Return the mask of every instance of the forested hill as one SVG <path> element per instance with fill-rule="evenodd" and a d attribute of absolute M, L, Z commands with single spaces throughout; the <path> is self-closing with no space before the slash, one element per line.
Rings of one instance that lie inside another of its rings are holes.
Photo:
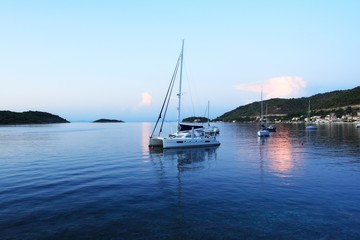
<path fill-rule="evenodd" d="M 325 115 L 331 113 L 335 113 L 336 115 L 347 114 L 357 114 L 357 111 L 360 111 L 360 86 L 359 86 L 349 90 L 341 90 L 318 94 L 308 97 L 286 99 L 276 98 L 263 101 L 264 109 L 267 105 L 267 112 L 268 116 L 272 116 L 274 118 L 285 120 L 291 119 L 293 117 L 299 117 L 307 114 L 309 102 L 310 99 L 312 114 Z M 255 102 L 239 107 L 220 116 L 212 121 L 223 121 L 227 122 L 234 121 L 253 121 L 260 115 L 260 102 Z"/>
<path fill-rule="evenodd" d="M 18 112 L 4 111 L 0 111 L 0 125 L 24 124 L 40 124 L 61 123 L 68 123 L 68 121 L 67 120 L 60 117 L 59 116 L 44 112 L 34 111 L 29 111 L 20 113 Z"/>

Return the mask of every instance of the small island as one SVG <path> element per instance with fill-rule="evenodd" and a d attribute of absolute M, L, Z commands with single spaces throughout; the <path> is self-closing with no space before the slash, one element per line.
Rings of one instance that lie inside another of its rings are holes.
<path fill-rule="evenodd" d="M 44 124 L 65 123 L 70 123 L 67 120 L 56 115 L 51 114 L 46 112 L 34 111 L 20 112 L 4 111 L 0 111 L 0 125 L 10 125 L 31 124 Z"/>
<path fill-rule="evenodd" d="M 184 122 L 189 122 L 193 123 L 191 122 L 205 123 L 210 121 L 211 120 L 205 117 L 198 117 L 194 116 L 192 117 L 185 118 L 181 121 Z"/>
<path fill-rule="evenodd" d="M 125 121 L 113 119 L 99 119 L 93 122 L 96 123 L 122 123 Z"/>

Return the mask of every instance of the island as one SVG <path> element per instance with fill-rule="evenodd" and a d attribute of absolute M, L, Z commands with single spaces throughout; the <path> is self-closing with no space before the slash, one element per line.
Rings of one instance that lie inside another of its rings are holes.
<path fill-rule="evenodd" d="M 96 123 L 122 123 L 125 122 L 121 120 L 109 119 L 99 119 L 93 122 Z"/>
<path fill-rule="evenodd" d="M 37 111 L 17 112 L 7 111 L 0 111 L 0 125 L 10 125 L 31 124 L 44 124 L 65 123 L 70 123 L 67 120 L 56 115 L 50 113 Z"/>

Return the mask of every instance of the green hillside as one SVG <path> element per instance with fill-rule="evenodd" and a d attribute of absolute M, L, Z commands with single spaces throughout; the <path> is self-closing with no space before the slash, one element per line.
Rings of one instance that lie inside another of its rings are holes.
<path fill-rule="evenodd" d="M 311 102 L 311 106 L 312 114 L 324 116 L 331 113 L 335 113 L 338 117 L 347 114 L 355 115 L 359 111 L 360 99 L 360 86 L 359 86 L 349 90 L 341 90 L 318 94 L 308 97 L 286 99 L 276 98 L 263 101 L 264 107 L 267 106 L 267 112 L 269 120 L 289 120 L 295 117 L 301 117 L 307 114 L 309 99 Z M 223 121 L 227 122 L 236 121 L 255 121 L 260 112 L 260 102 L 255 102 L 242 106 L 241 106 L 218 117 L 213 121 Z"/>
<path fill-rule="evenodd" d="M 44 112 L 34 111 L 29 111 L 20 113 L 16 112 L 6 111 L 0 111 L 0 125 L 27 124 L 40 124 L 61 123 L 68 123 L 68 121 L 67 120 L 60 117 L 59 116 Z"/>

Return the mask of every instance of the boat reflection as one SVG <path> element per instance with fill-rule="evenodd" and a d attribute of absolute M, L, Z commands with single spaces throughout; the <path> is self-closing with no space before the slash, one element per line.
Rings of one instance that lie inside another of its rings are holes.
<path fill-rule="evenodd" d="M 150 157 L 153 159 L 158 159 L 161 161 L 176 161 L 178 170 L 181 172 L 184 171 L 192 171 L 202 169 L 208 166 L 204 163 L 209 163 L 210 160 L 216 160 L 217 158 L 216 150 L 219 146 L 215 146 L 211 147 L 206 147 L 186 148 L 168 149 L 158 148 L 150 149 Z"/>
<path fill-rule="evenodd" d="M 263 137 L 258 137 L 257 139 L 259 144 L 264 145 L 267 143 L 269 138 Z"/>
<path fill-rule="evenodd" d="M 189 221 L 188 214 L 184 214 L 191 208 L 192 204 L 189 200 L 191 197 L 191 193 L 189 196 L 189 189 L 192 189 L 191 185 L 188 181 L 193 177 L 193 171 L 200 171 L 209 167 L 212 161 L 217 159 L 217 154 L 216 152 L 218 147 L 197 147 L 195 148 L 185 148 L 171 149 L 155 148 L 149 149 L 149 156 L 154 166 L 155 172 L 159 180 L 159 189 L 163 190 L 164 194 L 168 197 L 170 193 L 173 201 L 172 203 L 174 207 L 171 212 L 174 214 L 174 223 L 178 229 L 184 229 L 188 228 Z M 181 235 L 178 239 L 187 239 L 186 235 Z"/>

